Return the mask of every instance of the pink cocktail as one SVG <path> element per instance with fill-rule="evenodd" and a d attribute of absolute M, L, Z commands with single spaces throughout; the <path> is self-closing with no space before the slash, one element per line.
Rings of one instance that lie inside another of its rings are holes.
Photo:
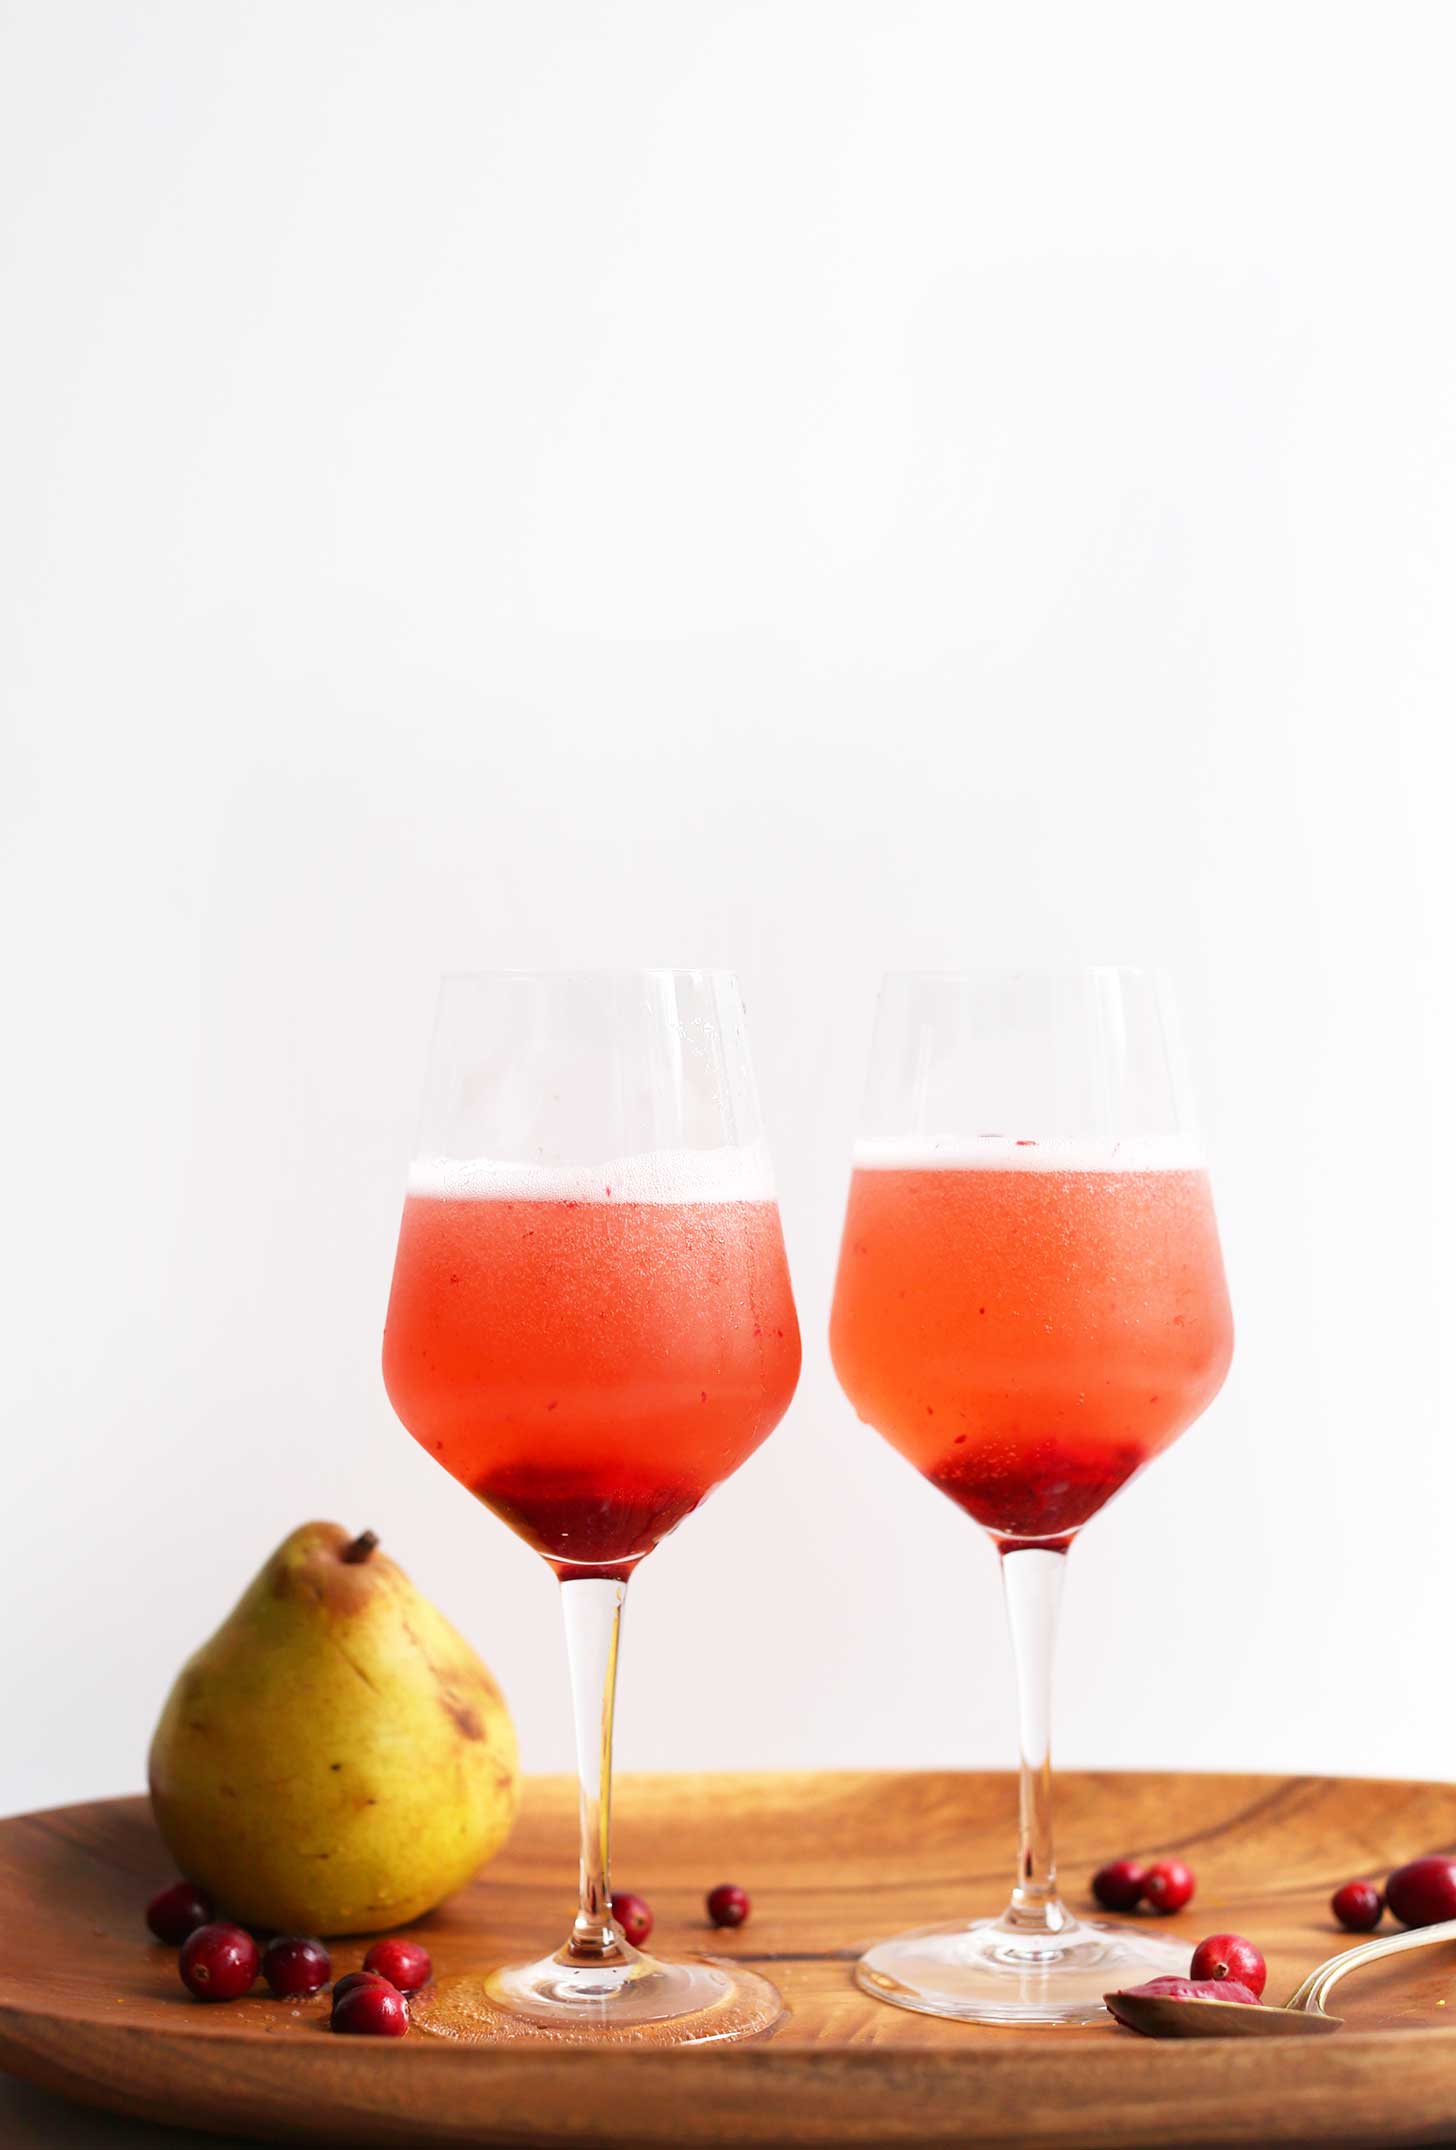
<path fill-rule="evenodd" d="M 403 1212 L 382 1362 L 390 1400 L 417 1441 L 551 1563 L 561 1577 L 627 1573 L 755 1450 L 784 1414 L 799 1375 L 800 1343 L 779 1218 L 761 1163 L 751 1154 L 729 1152 L 704 1162 L 691 1156 L 613 1174 L 416 1166 Z"/>
<path fill-rule="evenodd" d="M 1200 1414 L 1220 1388 L 1233 1349 L 1231 1319 L 1207 1173 L 1170 1148 L 1160 1159 L 1129 1144 L 1125 1163 L 1088 1161 L 1073 1148 L 1029 1139 L 968 1143 L 955 1158 L 862 1146 L 852 1178 L 834 1304 L 830 1344 L 840 1382 L 858 1411 L 935 1485 L 999 1539 L 1018 1544 L 1062 1544 L 1144 1465 Z"/>

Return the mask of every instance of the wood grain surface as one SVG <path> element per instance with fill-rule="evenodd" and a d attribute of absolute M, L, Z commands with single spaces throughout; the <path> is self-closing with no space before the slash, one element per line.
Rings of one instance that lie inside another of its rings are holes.
<path fill-rule="evenodd" d="M 141 1798 L 103 1802 L 0 1822 L 0 2065 L 39 2086 L 135 2117 L 275 2140 L 409 2146 L 462 2145 L 1012 2145 L 1431 2144 L 1456 2131 L 1456 1951 L 1435 1950 L 1353 1978 L 1338 1994 L 1347 2029 L 1324 2040 L 1158 2044 L 1114 2028 L 999 2031 L 939 2022 L 877 2004 L 852 1985 L 851 1964 L 868 1941 L 918 1922 L 1000 1908 L 1011 1858 L 1016 1788 L 1007 1774 L 911 1773 L 624 1777 L 619 1787 L 616 1883 L 649 1896 L 657 1915 L 655 1949 L 739 1956 L 779 1984 L 790 2016 L 771 2040 L 724 2050 L 630 2053 L 452 2046 L 417 2034 L 397 2043 L 331 2037 L 324 2001 L 200 2006 L 183 1992 L 171 1952 L 146 1935 L 141 1909 L 170 1870 Z M 1197 1868 L 1197 1901 L 1158 1930 L 1194 1943 L 1210 1930 L 1242 1930 L 1266 1950 L 1275 1998 L 1344 1941 L 1326 1909 L 1335 1884 L 1456 1843 L 1456 1786 L 1297 1777 L 1065 1774 L 1058 1783 L 1061 1844 L 1070 1900 L 1087 1908 L 1086 1876 L 1104 1856 L 1177 1851 Z M 483 1878 L 418 1927 L 443 1974 L 539 1952 L 566 1932 L 574 1872 L 574 1787 L 565 1779 L 532 1779 L 513 1842 Z M 755 1915 L 739 1933 L 714 1933 L 701 1911 L 705 1889 L 730 1878 L 751 1890 Z M 339 1944 L 335 1972 L 355 1967 L 366 1943 Z"/>

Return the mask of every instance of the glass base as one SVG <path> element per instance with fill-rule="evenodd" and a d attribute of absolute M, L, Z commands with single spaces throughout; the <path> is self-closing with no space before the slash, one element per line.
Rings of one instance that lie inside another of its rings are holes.
<path fill-rule="evenodd" d="M 1011 1923 L 1008 1917 L 933 1926 L 909 1931 L 871 1947 L 856 1967 L 857 1984 L 873 1996 L 909 2010 L 947 2018 L 997 2024 L 1084 2024 L 1108 2020 L 1102 1998 L 1107 1992 L 1162 1975 L 1187 1975 L 1191 1945 L 1157 1937 L 1143 1928 L 1079 1920 L 1065 1913 L 1065 1922 L 1055 1933 Z"/>
<path fill-rule="evenodd" d="M 598 2046 L 611 2043 L 658 2047 L 729 2042 L 771 2032 L 785 2013 L 780 1995 L 768 1981 L 734 1963 L 715 1958 L 669 1964 L 622 1946 L 617 1960 L 583 1964 L 562 1954 L 480 1975 L 463 1975 L 438 1981 L 411 1999 L 411 2024 L 424 2031 L 463 2042 L 542 2041 Z"/>

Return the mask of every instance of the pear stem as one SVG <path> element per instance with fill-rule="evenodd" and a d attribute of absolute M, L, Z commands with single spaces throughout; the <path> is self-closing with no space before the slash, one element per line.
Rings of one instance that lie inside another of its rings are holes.
<path fill-rule="evenodd" d="M 342 1550 L 340 1557 L 345 1564 L 361 1564 L 369 1559 L 380 1543 L 377 1533 L 367 1529 Z"/>
<path fill-rule="evenodd" d="M 556 1960 L 567 1963 L 625 1963 L 634 1959 L 612 1917 L 610 1885 L 610 1822 L 613 1721 L 622 1611 L 626 1593 L 626 1580 L 580 1578 L 562 1581 L 561 1592 L 577 1744 L 581 1840 L 579 1905 L 571 1936 Z"/>

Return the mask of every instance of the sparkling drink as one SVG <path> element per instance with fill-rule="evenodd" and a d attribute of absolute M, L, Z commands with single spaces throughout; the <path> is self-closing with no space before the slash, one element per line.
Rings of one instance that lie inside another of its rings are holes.
<path fill-rule="evenodd" d="M 771 2030 L 783 2012 L 779 1993 L 756 1969 L 715 1959 L 665 1960 L 635 1946 L 614 1914 L 611 1881 L 612 1740 L 625 1600 L 634 1567 L 767 1437 L 790 1402 L 799 1369 L 799 1335 L 737 982 L 723 971 L 649 969 L 587 972 L 494 972 L 443 980 L 386 1321 L 382 1370 L 394 1408 L 416 1441 L 555 1569 L 564 1624 L 578 1762 L 580 1832 L 576 1915 L 564 1943 L 546 1955 L 436 1979 L 410 2002 L 414 2023 L 456 2040 L 676 2046 L 749 2039 Z"/>
<path fill-rule="evenodd" d="M 1231 1320 L 1207 1174 L 1186 1151 L 1150 1143 L 1088 1148 L 990 1137 L 939 1151 L 863 1143 L 855 1156 L 830 1335 L 836 1372 L 855 1409 L 940 1489 L 1007 1546 L 1059 1546 L 1205 1409 L 1223 1382 L 1232 1349 Z"/>
<path fill-rule="evenodd" d="M 395 1410 L 419 1443 L 555 1566 L 562 1579 L 625 1575 L 763 1441 L 785 1411 L 799 1374 L 800 1342 L 776 1203 L 762 1155 L 751 1149 L 657 1154 L 590 1171 L 428 1161 L 415 1165 L 406 1199 L 385 1334 L 383 1372 Z"/>
<path fill-rule="evenodd" d="M 1020 1824 L 1015 1883 L 1000 1914 L 933 1924 L 875 1942 L 856 1966 L 860 1986 L 896 2006 L 959 2020 L 1022 2024 L 1104 2021 L 1107 1991 L 1187 1968 L 1176 1946 L 1141 1928 L 1079 1918 L 1058 1894 L 1051 1814 L 1051 1670 L 1066 1553 L 1085 1522 L 1213 1401 L 1231 1359 L 1231 1322 L 1210 1192 L 1197 1142 L 1172 997 L 1156 974 L 1106 965 L 1069 970 L 890 974 L 882 989 L 830 1328 L 835 1370 L 856 1411 L 990 1535 L 998 1550 L 1016 1670 L 1021 1739 Z"/>

